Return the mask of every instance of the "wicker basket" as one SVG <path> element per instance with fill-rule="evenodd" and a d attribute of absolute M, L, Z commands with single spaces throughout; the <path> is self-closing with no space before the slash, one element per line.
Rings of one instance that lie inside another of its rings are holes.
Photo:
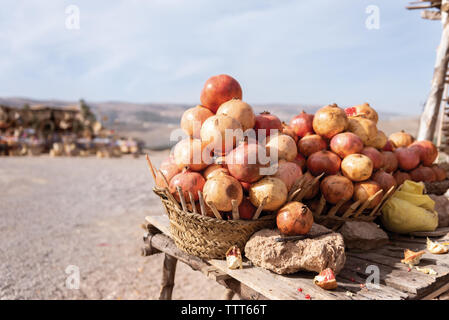
<path fill-rule="evenodd" d="M 226 252 L 231 246 L 236 245 L 243 251 L 246 243 L 253 233 L 265 228 L 275 228 L 275 215 L 271 215 L 263 216 L 255 220 L 221 220 L 185 210 L 182 210 L 177 202 L 167 196 L 166 189 L 162 189 L 156 187 L 152 190 L 160 197 L 169 217 L 171 234 L 177 247 L 182 250 L 197 257 L 208 259 L 217 258 L 225 258 Z"/>

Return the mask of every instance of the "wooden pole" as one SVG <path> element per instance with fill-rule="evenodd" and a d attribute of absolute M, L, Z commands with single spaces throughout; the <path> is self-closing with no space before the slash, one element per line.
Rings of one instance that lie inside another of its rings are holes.
<path fill-rule="evenodd" d="M 161 288 L 160 293 L 159 300 L 172 300 L 172 293 L 174 285 L 175 272 L 176 272 L 177 259 L 171 255 L 165 254 L 163 266 L 163 270 Z"/>
<path fill-rule="evenodd" d="M 447 67 L 449 55 L 449 29 L 447 9 L 449 5 L 449 0 L 443 0 L 441 6 L 441 19 L 443 26 L 443 30 L 439 46 L 437 50 L 437 53 L 430 93 L 423 112 L 421 116 L 418 136 L 418 140 L 431 140 L 432 142 L 435 133 L 436 125 L 444 87 L 445 77 L 447 71 Z"/>

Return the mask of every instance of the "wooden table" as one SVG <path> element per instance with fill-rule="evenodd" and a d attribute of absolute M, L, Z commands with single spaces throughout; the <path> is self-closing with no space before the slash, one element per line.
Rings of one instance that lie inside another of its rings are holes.
<path fill-rule="evenodd" d="M 317 274 L 308 272 L 299 272 L 292 275 L 278 275 L 267 270 L 254 266 L 248 261 L 244 262 L 244 269 L 229 270 L 226 265 L 226 261 L 217 259 L 205 260 L 188 254 L 178 249 L 170 237 L 169 222 L 167 216 L 147 216 L 146 221 L 146 226 L 147 231 L 144 236 L 145 245 L 142 249 L 142 255 L 147 256 L 161 252 L 165 254 L 161 288 L 160 299 L 171 299 L 177 260 L 182 261 L 193 269 L 201 272 L 209 278 L 213 279 L 225 287 L 224 299 L 231 299 L 236 293 L 242 299 L 275 299 L 279 300 L 306 299 L 307 294 L 312 299 L 339 299 L 343 300 L 354 299 L 358 300 L 375 299 L 431 299 L 441 296 L 449 296 L 449 254 L 435 255 L 426 252 L 421 260 L 419 268 L 428 267 L 436 271 L 437 275 L 425 274 L 400 262 L 405 248 L 415 250 L 424 250 L 426 246 L 426 238 L 395 236 L 388 245 L 376 250 L 364 251 L 348 250 L 345 267 L 337 276 L 339 287 L 332 291 L 326 291 L 313 284 L 313 277 Z M 380 282 L 378 288 L 366 288 L 365 280 L 373 274 L 369 266 L 378 266 Z"/>

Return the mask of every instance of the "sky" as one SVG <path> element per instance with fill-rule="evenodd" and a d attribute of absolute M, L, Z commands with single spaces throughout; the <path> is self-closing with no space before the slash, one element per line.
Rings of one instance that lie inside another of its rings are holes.
<path fill-rule="evenodd" d="M 420 12 L 405 10 L 408 1 L 398 0 L 311 0 L 307 1 L 277 0 L 216 1 L 206 0 L 139 0 L 108 1 L 2 0 L 0 12 L 0 96 L 75 100 L 83 98 L 89 101 L 123 101 L 145 103 L 157 102 L 198 104 L 202 85 L 210 76 L 225 73 L 237 78 L 243 89 L 243 99 L 251 104 L 277 103 L 325 105 L 334 102 L 343 107 L 367 102 L 380 111 L 407 114 L 420 114 L 429 92 L 436 52 L 441 34 L 441 22 L 420 19 Z M 77 29 L 76 9 L 79 13 Z"/>

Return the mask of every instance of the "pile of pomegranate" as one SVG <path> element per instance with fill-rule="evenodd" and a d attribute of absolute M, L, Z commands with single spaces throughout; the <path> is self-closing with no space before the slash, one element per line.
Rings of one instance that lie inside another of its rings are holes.
<path fill-rule="evenodd" d="M 446 172 L 434 163 L 439 153 L 431 141 L 415 141 L 410 134 L 403 132 L 394 133 L 388 137 L 377 127 L 378 113 L 368 103 L 344 109 L 334 104 L 322 107 L 314 114 L 302 112 L 296 116 L 287 124 L 268 111 L 256 115 L 250 105 L 244 101 L 241 87 L 237 80 L 227 75 L 217 75 L 208 79 L 201 92 L 201 104 L 185 111 L 181 120 L 181 127 L 188 136 L 176 144 L 170 157 L 162 163 L 156 182 L 159 187 L 165 187 L 167 181 L 171 193 L 179 201 L 177 186 L 181 186 L 185 197 L 198 202 L 198 190 L 203 193 L 205 202 L 214 205 L 224 219 L 232 219 L 232 200 L 237 201 L 240 219 L 252 220 L 258 207 L 262 207 L 262 213 L 276 212 L 278 229 L 285 235 L 307 234 L 313 223 L 312 209 L 316 207 L 322 194 L 330 206 L 345 201 L 342 210 L 357 200 L 364 201 L 382 190 L 369 206 L 373 209 L 382 199 L 383 193 L 407 180 L 432 182 L 446 179 Z M 324 172 L 320 185 L 305 194 L 304 203 L 287 201 L 288 195 L 297 180 L 304 175 L 310 180 Z M 255 134 L 242 138 L 225 136 L 228 129 L 245 133 L 254 130 Z M 278 154 L 276 164 L 268 163 L 260 155 Z M 208 210 L 208 216 L 215 217 L 212 210 Z M 262 169 L 275 168 L 269 173 Z"/>

